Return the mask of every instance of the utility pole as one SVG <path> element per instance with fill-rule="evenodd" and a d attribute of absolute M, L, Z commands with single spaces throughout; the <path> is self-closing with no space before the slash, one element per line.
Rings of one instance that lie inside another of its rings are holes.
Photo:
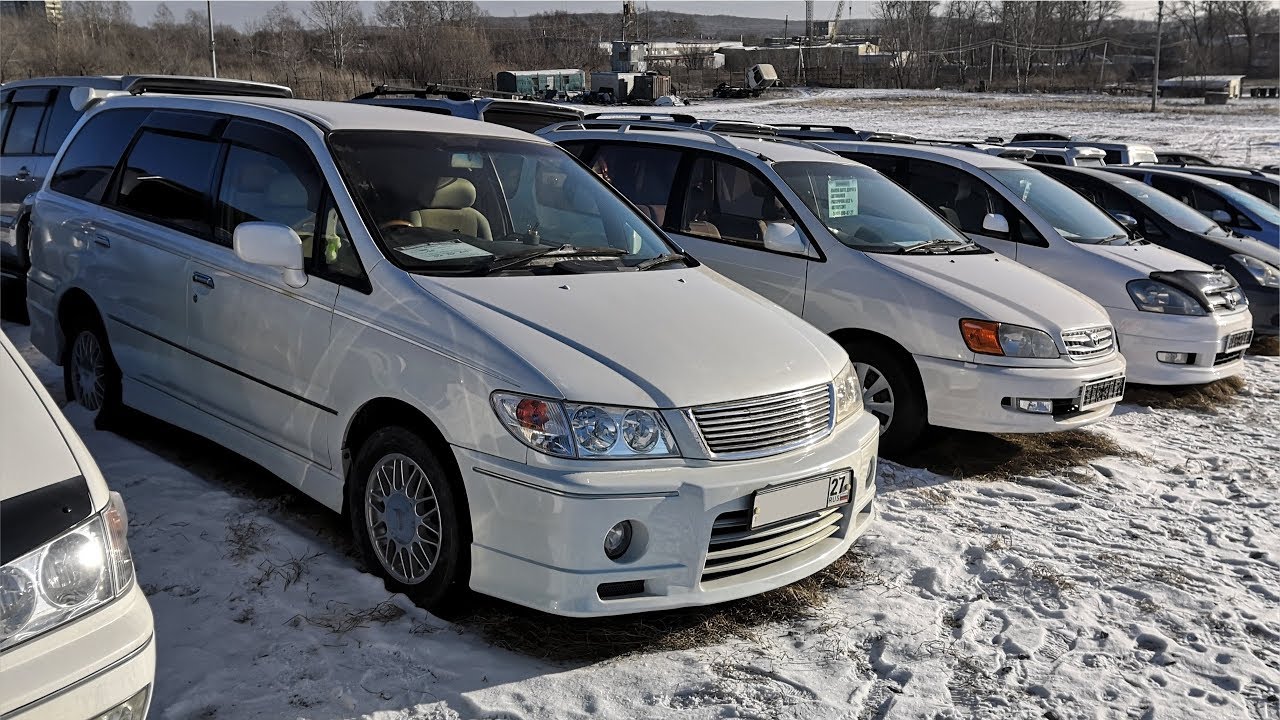
<path fill-rule="evenodd" d="M 1164 0 L 1159 0 L 1158 4 L 1158 8 L 1156 32 L 1156 43 L 1153 70 L 1151 104 L 1151 112 L 1155 112 L 1157 103 L 1160 61 L 1162 32 L 1162 24 Z"/>
<path fill-rule="evenodd" d="M 216 45 L 212 15 L 212 0 L 206 0 L 207 10 L 209 41 L 209 47 L 211 70 L 211 77 L 217 78 Z"/>
<path fill-rule="evenodd" d="M 989 90 L 993 80 L 994 59 L 996 42 L 993 38 L 990 42 L 990 51 L 988 79 L 987 84 Z"/>
<path fill-rule="evenodd" d="M 1099 72 L 1099 88 L 1102 88 L 1104 81 L 1104 73 L 1107 54 L 1109 43 L 1104 41 L 1104 47 L 1101 60 Z"/>

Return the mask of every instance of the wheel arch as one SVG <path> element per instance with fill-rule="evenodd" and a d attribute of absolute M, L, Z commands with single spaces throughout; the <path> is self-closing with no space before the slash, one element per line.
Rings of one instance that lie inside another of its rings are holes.
<path fill-rule="evenodd" d="M 67 347 L 67 331 L 77 320 L 86 320 L 97 323 L 106 334 L 106 325 L 99 309 L 89 294 L 79 287 L 72 287 L 65 291 L 58 300 L 56 312 L 56 331 L 59 363 L 61 363 Z M 107 340 L 111 341 L 108 335 Z"/>
<path fill-rule="evenodd" d="M 891 337 L 871 330 L 860 328 L 847 328 L 831 332 L 829 336 L 847 350 L 850 346 L 862 343 L 871 343 L 887 349 L 901 360 L 904 368 L 909 368 L 909 376 L 913 383 L 924 406 L 925 413 L 927 417 L 929 403 L 918 366 L 912 353 Z"/>

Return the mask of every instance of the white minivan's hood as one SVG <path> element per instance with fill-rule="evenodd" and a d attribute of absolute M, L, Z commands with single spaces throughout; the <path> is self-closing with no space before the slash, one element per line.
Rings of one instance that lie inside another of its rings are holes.
<path fill-rule="evenodd" d="M 906 275 L 970 308 L 965 317 L 1022 325 L 1044 330 L 1054 336 L 1066 329 L 1109 324 L 1109 317 L 1101 306 L 1083 294 L 1041 273 L 998 254 L 908 255 L 868 253 L 867 256 Z"/>
<path fill-rule="evenodd" d="M 0 347 L 0 397 L 4 398 L 5 406 L 0 415 L 0 493 L 1 501 L 83 474 L 58 424 L 44 404 L 13 356 Z"/>
<path fill-rule="evenodd" d="M 678 408 L 747 398 L 829 383 L 848 360 L 838 344 L 794 315 L 705 268 L 643 272 L 507 277 L 414 277 L 419 284 L 552 383 L 569 400 L 609 404 Z"/>
<path fill-rule="evenodd" d="M 1103 245 L 1079 243 L 1077 247 L 1097 255 L 1108 258 L 1135 271 L 1135 277 L 1147 277 L 1151 272 L 1181 270 L 1208 271 L 1213 268 L 1203 263 L 1174 251 L 1151 243 L 1136 245 Z"/>

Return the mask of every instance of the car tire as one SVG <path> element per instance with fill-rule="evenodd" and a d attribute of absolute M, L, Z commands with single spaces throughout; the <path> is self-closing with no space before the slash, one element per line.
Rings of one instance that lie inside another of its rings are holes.
<path fill-rule="evenodd" d="M 432 611 L 452 609 L 465 594 L 469 572 L 469 544 L 464 535 L 457 486 L 421 435 L 398 425 L 376 430 L 361 446 L 348 476 L 346 500 L 354 537 L 367 566 L 384 579 L 388 590 L 405 594 L 418 605 Z"/>
<path fill-rule="evenodd" d="M 95 316 L 84 318 L 64 329 L 67 341 L 62 362 L 64 389 L 68 402 L 75 403 L 91 413 L 96 428 L 105 429 L 119 416 L 123 406 L 122 397 L 121 372 L 114 358 L 107 335 L 99 318 Z"/>
<path fill-rule="evenodd" d="M 863 393 L 864 408 L 881 421 L 880 453 L 890 455 L 904 451 L 913 446 L 927 426 L 927 408 L 922 387 L 909 358 L 882 345 L 871 343 L 859 343 L 846 346 L 851 361 L 854 365 Z"/>

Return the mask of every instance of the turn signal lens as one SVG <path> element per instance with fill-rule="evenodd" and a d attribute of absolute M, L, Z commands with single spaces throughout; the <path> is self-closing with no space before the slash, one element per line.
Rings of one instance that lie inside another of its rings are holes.
<path fill-rule="evenodd" d="M 999 336 L 999 323 L 972 319 L 962 319 L 960 323 L 961 332 L 965 342 L 969 349 L 976 353 L 996 355 L 1004 355 Z"/>

